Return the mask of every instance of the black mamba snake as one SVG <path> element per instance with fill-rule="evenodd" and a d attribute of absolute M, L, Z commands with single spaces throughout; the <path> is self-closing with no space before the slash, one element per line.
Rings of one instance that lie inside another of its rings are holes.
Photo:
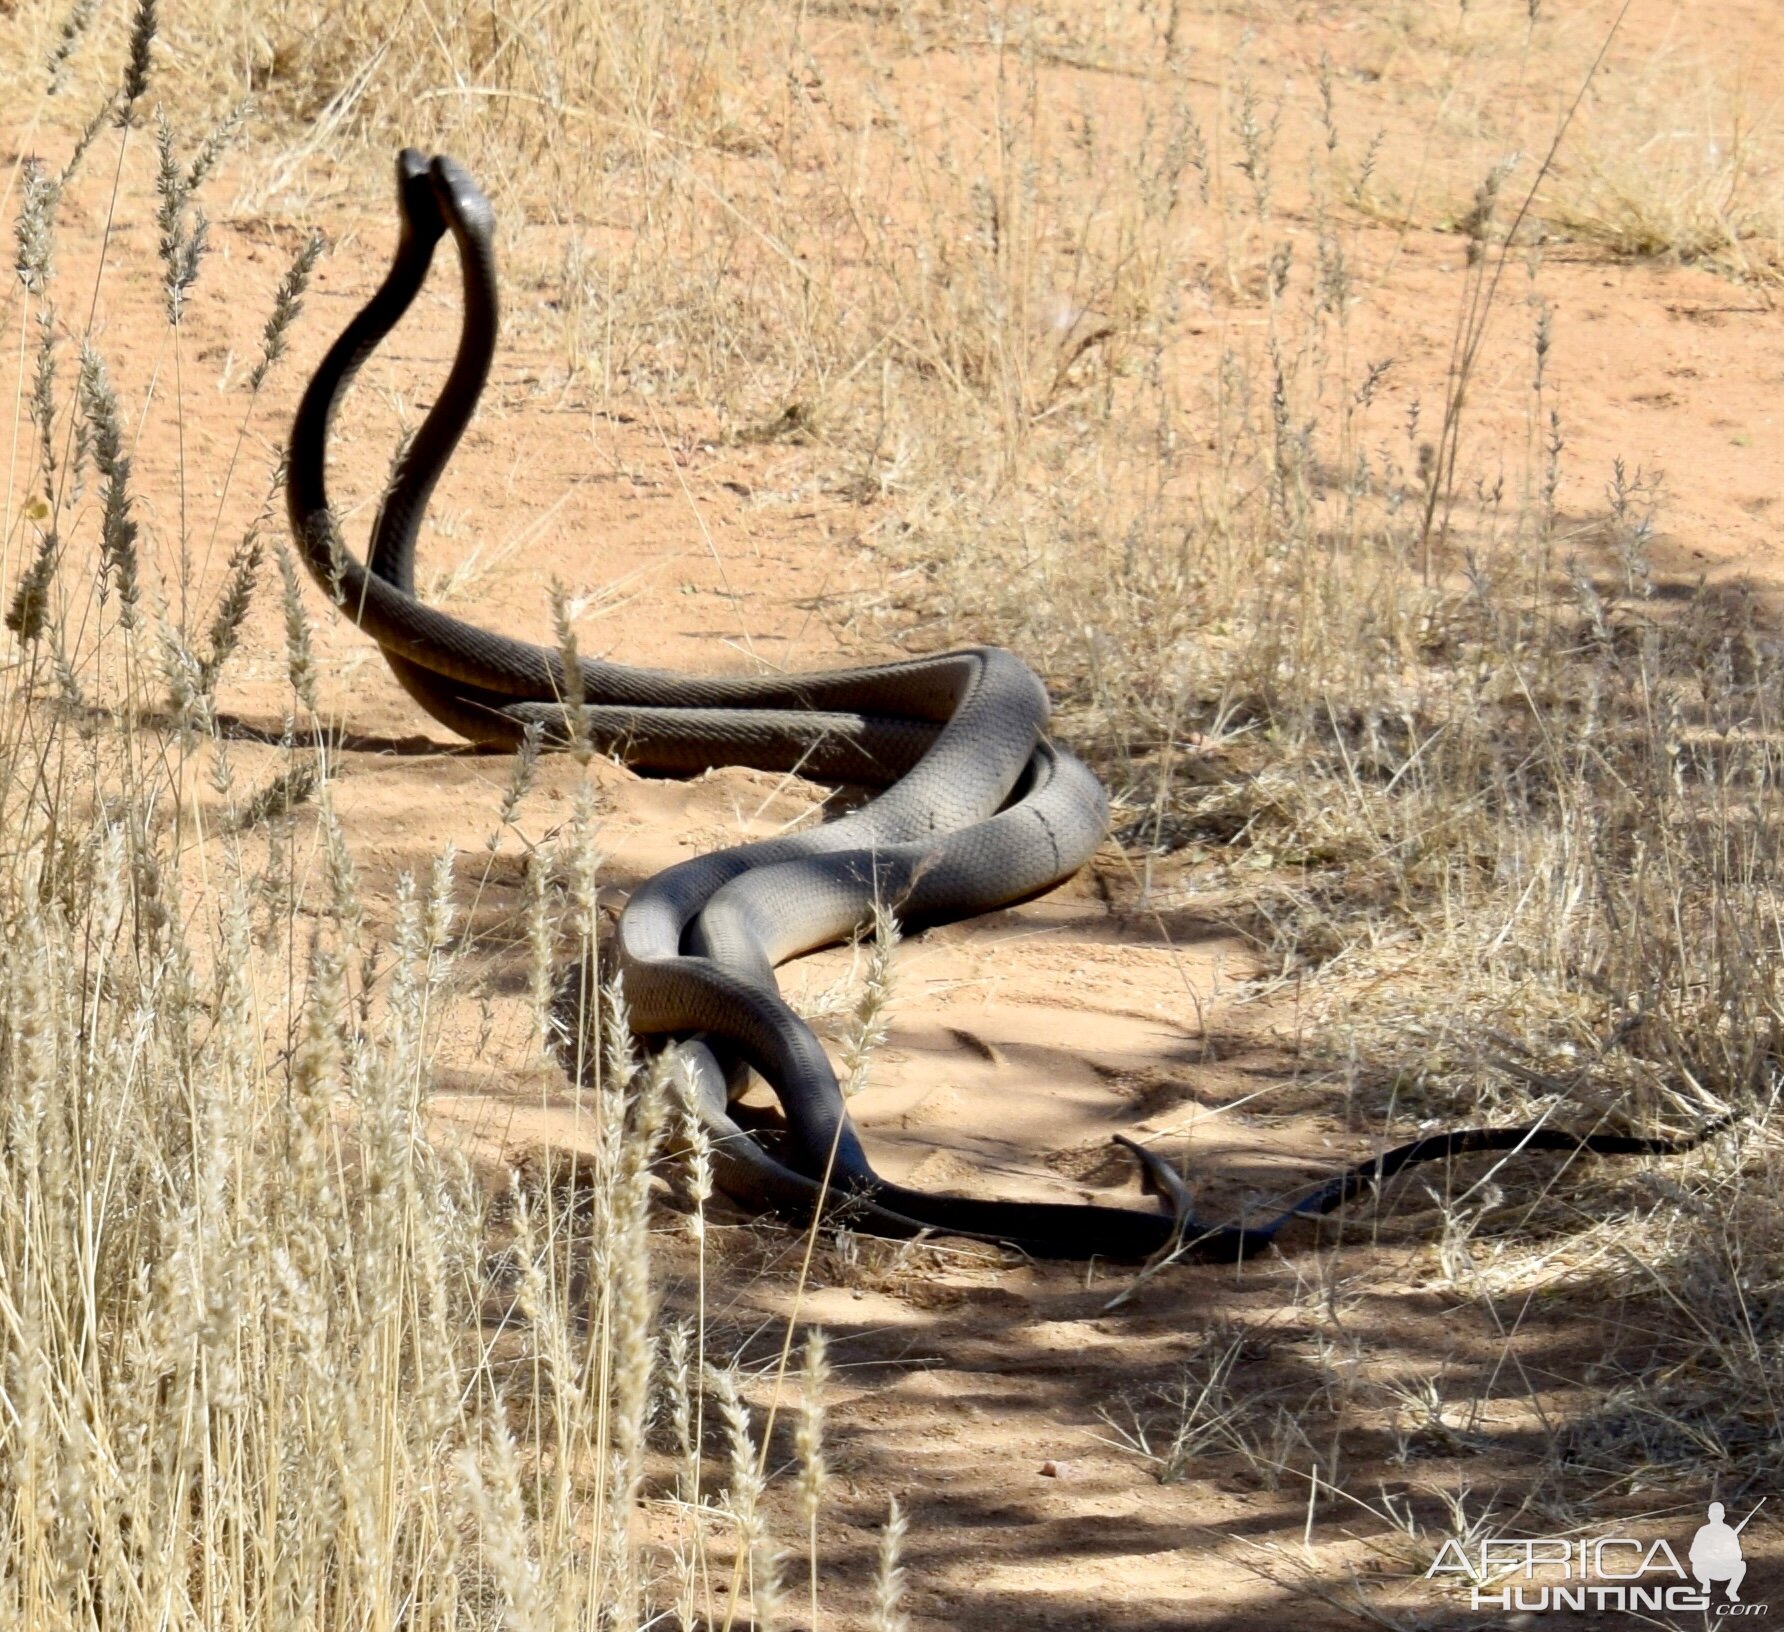
<path fill-rule="evenodd" d="M 985 646 L 902 662 L 814 674 L 703 678 L 585 659 L 571 676 L 558 652 L 487 632 L 416 599 L 413 564 L 423 511 L 485 385 L 498 331 L 492 209 L 469 176 L 450 159 L 405 150 L 397 162 L 402 232 L 389 276 L 330 349 L 306 391 L 292 427 L 286 495 L 293 532 L 308 569 L 382 650 L 401 685 L 436 719 L 476 743 L 512 747 L 532 724 L 566 740 L 565 698 L 580 698 L 587 738 L 639 769 L 679 775 L 734 763 L 880 787 L 877 798 L 836 821 L 778 839 L 719 851 L 669 868 L 634 891 L 617 928 L 616 949 L 632 1028 L 641 1035 L 683 1037 L 721 1188 L 757 1207 L 803 1218 L 822 1210 L 866 1232 L 907 1237 L 930 1229 L 1003 1241 L 1040 1258 L 1141 1260 L 1171 1249 L 1230 1259 L 1260 1251 L 1290 1219 L 1326 1214 L 1405 1167 L 1474 1151 L 1542 1150 L 1612 1154 L 1677 1153 L 1703 1140 L 1567 1134 L 1539 1127 L 1464 1130 L 1421 1138 L 1336 1175 L 1271 1220 L 1249 1227 L 1197 1221 L 1186 1187 L 1166 1162 L 1124 1138 L 1170 1216 L 1102 1206 L 971 1199 L 916 1191 L 880 1179 L 868 1162 L 821 1043 L 777 993 L 774 965 L 857 932 L 885 900 L 908 928 L 964 918 L 1044 892 L 1077 871 L 1102 839 L 1106 797 L 1087 767 L 1043 737 L 1050 704 L 1039 680 L 1013 653 Z M 363 565 L 343 546 L 326 493 L 326 442 L 332 414 L 360 366 L 409 309 L 448 230 L 459 248 L 466 306 L 460 345 L 443 392 L 399 461 Z M 779 1095 L 789 1129 L 789 1162 L 778 1161 L 729 1118 L 726 1093 L 746 1063 Z"/>

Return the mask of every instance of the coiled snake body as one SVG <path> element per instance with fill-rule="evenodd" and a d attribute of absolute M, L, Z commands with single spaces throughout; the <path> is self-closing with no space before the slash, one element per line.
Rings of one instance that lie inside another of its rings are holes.
<path fill-rule="evenodd" d="M 909 1236 L 927 1228 L 998 1239 L 1041 1257 L 1141 1259 L 1178 1245 L 1221 1257 L 1259 1250 L 1290 1218 L 1325 1213 L 1401 1167 L 1470 1150 L 1529 1148 L 1626 1153 L 1674 1151 L 1692 1142 L 1522 1129 L 1463 1130 L 1417 1141 L 1335 1176 L 1274 1219 L 1252 1227 L 1200 1223 L 1174 1171 L 1126 1139 L 1169 1215 L 1100 1206 L 977 1200 L 912 1191 L 876 1175 L 846 1112 L 833 1069 L 815 1035 L 778 996 L 775 964 L 853 933 L 887 900 L 907 927 L 963 918 L 1040 893 L 1076 872 L 1102 838 L 1106 797 L 1087 767 L 1043 737 L 1050 705 L 1038 678 L 1010 652 L 984 646 L 908 661 L 813 674 L 703 678 L 585 659 L 572 677 L 556 651 L 482 630 L 416 598 L 413 567 L 422 514 L 486 383 L 498 329 L 491 207 L 454 161 L 405 151 L 397 161 L 402 230 L 389 276 L 328 352 L 306 391 L 292 427 L 286 493 L 294 537 L 311 573 L 383 651 L 401 685 L 445 726 L 477 743 L 512 746 L 532 724 L 564 738 L 566 699 L 579 697 L 587 737 L 642 769 L 683 774 L 734 763 L 880 787 L 878 797 L 839 820 L 782 838 L 721 851 L 674 866 L 639 887 L 623 912 L 615 939 L 631 1024 L 640 1034 L 684 1036 L 722 1187 L 757 1206 L 799 1216 L 825 1205 L 862 1230 Z M 343 544 L 329 504 L 325 465 L 329 420 L 355 373 L 411 305 L 447 231 L 460 253 L 465 311 L 460 345 L 443 392 L 399 462 L 362 565 Z M 727 1082 L 740 1059 L 774 1086 L 789 1125 L 789 1161 L 778 1161 L 733 1123 L 726 1109 Z"/>

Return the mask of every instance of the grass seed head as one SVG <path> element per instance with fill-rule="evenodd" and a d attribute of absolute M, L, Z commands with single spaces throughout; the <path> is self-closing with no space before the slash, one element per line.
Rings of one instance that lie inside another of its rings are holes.
<path fill-rule="evenodd" d="M 119 126 L 127 128 L 134 122 L 136 104 L 147 91 L 153 62 L 152 48 L 158 29 L 157 0 L 137 0 L 132 18 L 127 61 L 115 116 Z"/>

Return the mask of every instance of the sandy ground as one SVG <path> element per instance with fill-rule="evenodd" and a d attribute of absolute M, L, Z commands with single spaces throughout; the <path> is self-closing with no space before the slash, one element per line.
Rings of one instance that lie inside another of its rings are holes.
<path fill-rule="evenodd" d="M 1518 1486 L 1545 1416 L 1577 1405 L 1590 1360 L 1615 1346 L 1580 1296 L 1534 1295 L 1510 1324 L 1454 1296 L 1426 1235 L 1434 1213 L 1412 1185 L 1381 1220 L 1363 1218 L 1346 1248 L 1300 1236 L 1264 1263 L 1174 1269 L 1112 1309 L 1128 1277 L 1107 1267 L 1038 1267 L 964 1247 L 823 1246 L 797 1313 L 831 1333 L 838 1496 L 824 1535 L 841 1604 L 858 1606 L 888 1492 L 908 1505 L 913 1618 L 922 1628 L 1167 1628 L 1357 1625 L 1378 1610 L 1411 1625 L 1487 1624 L 1409 1573 L 1414 1556 L 1383 1518 L 1396 1494 L 1439 1523 L 1429 1490 Z M 1275 988 L 1221 912 L 1231 885 L 1200 863 L 1149 862 L 1108 843 L 1082 876 L 1043 901 L 915 938 L 901 951 L 891 1033 L 856 1113 L 874 1159 L 900 1181 L 977 1193 L 1144 1204 L 1109 1135 L 1120 1131 L 1186 1157 L 1212 1213 L 1232 1213 L 1368 1152 L 1368 1135 L 1347 1125 L 1343 1076 L 1306 1047 L 1319 1016 L 1293 988 Z M 437 498 L 426 561 L 434 594 L 465 617 L 544 639 L 548 578 L 585 600 L 577 631 L 586 653 L 695 671 L 814 667 L 884 654 L 871 609 L 888 592 L 866 512 L 817 487 L 814 450 L 728 443 L 709 414 L 597 401 L 567 372 L 537 285 L 516 278 L 513 321 L 487 399 Z M 1615 456 L 1665 478 L 1659 569 L 1776 584 L 1784 323 L 1767 292 L 1706 270 L 1623 260 L 1557 241 L 1540 270 L 1557 334 L 1550 375 L 1569 441 L 1563 510 L 1593 512 Z M 337 758 L 338 802 L 376 919 L 398 875 L 457 845 L 473 965 L 495 996 L 454 1020 L 436 1071 L 439 1128 L 494 1168 L 549 1139 L 575 1139 L 577 1113 L 563 1082 L 509 1064 L 524 1052 L 519 915 L 525 851 L 567 819 L 578 768 L 553 759 L 512 832 L 488 855 L 508 762 L 457 746 L 411 705 L 365 640 L 305 586 L 330 709 L 352 736 Z M 96 331 L 127 399 L 163 416 L 179 392 L 194 512 L 210 516 L 247 404 L 238 384 L 298 225 L 254 216 L 224 218 L 175 366 L 151 280 L 150 143 L 141 143 L 125 173 L 125 200 Z M 391 243 L 387 183 L 370 163 L 344 172 L 319 213 L 332 238 L 287 366 L 254 409 L 217 543 L 195 542 L 201 587 L 214 588 L 239 521 L 254 509 L 301 380 L 380 275 Z M 809 814 L 823 791 L 734 768 L 683 785 L 594 766 L 612 901 L 665 864 Z M 1455 233 L 1366 220 L 1355 225 L 1361 350 L 1394 357 L 1396 401 L 1440 402 L 1464 251 Z M 457 324 L 452 281 L 436 272 L 418 310 L 369 372 L 339 427 L 336 481 L 358 500 L 347 527 L 360 538 L 401 417 L 417 418 L 443 372 Z M 1167 1418 L 1161 1396 L 1236 1344 L 1245 1379 L 1240 1419 L 1290 1470 L 1272 1483 L 1216 1432 L 1184 1480 L 1164 1485 L 1122 1432 Z M 753 1364 L 771 1363 L 794 1298 L 799 1239 L 742 1221 L 719 1230 L 709 1333 Z M 1323 48 L 1347 69 L 1346 94 L 1391 107 L 1394 77 L 1420 74 L 1421 40 L 1390 49 L 1338 5 L 1257 8 L 1250 47 L 1277 74 L 1304 74 Z M 275 771 L 287 694 L 276 597 L 264 595 L 223 691 L 238 774 L 253 786 Z M 1492 1369 L 1490 1414 L 1450 1437 L 1383 1410 L 1335 1466 L 1334 1413 L 1367 1382 L 1433 1375 L 1463 1393 Z M 1523 445 L 1528 316 L 1519 287 L 1476 387 L 1475 464 Z M 1250 308 L 1230 302 L 1190 314 L 1180 364 L 1190 372 L 1259 342 Z M 85 187 L 66 206 L 64 284 L 86 289 L 102 194 Z M 1700 45 L 1709 8 L 1637 5 L 1624 44 L 1630 61 L 1659 51 L 1688 12 Z M 1696 1496 L 1665 1494 L 1631 1506 L 1645 1534 L 1689 1535 Z M 788 990 L 809 1002 L 852 976 L 842 950 L 787 972 Z M 1771 7 L 1718 6 L 1719 45 L 1774 36 Z M 143 426 L 141 490 L 177 492 L 166 438 Z M 665 1300 L 686 1308 L 691 1262 L 665 1214 Z M 508 265 L 544 265 L 552 229 L 516 226 L 503 241 Z M 942 93 L 971 81 L 965 53 L 926 65 Z M 1107 74 L 1057 68 L 1076 93 L 1116 97 Z M 1777 91 L 1777 64 L 1752 61 L 1748 95 Z M 164 537 L 176 531 L 164 497 L 146 519 Z"/>

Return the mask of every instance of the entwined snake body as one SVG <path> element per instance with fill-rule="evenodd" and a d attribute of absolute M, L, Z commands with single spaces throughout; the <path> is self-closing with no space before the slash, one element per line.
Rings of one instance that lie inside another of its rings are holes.
<path fill-rule="evenodd" d="M 641 769 L 682 774 L 734 763 L 880 787 L 878 797 L 838 820 L 781 838 L 720 851 L 671 867 L 636 890 L 618 924 L 616 947 L 632 1027 L 641 1034 L 684 1037 L 722 1188 L 759 1207 L 797 1215 L 838 1208 L 854 1227 L 900 1237 L 928 1229 L 999 1239 L 1040 1257 L 1142 1259 L 1177 1245 L 1229 1258 L 1261 1249 L 1290 1218 L 1326 1213 L 1399 1168 L 1473 1150 L 1545 1149 L 1620 1154 L 1676 1152 L 1696 1142 L 1522 1128 L 1461 1130 L 1412 1142 L 1335 1176 L 1274 1219 L 1255 1226 L 1206 1225 L 1193 1217 L 1186 1190 L 1166 1163 L 1126 1140 L 1171 1216 L 1103 1206 L 977 1200 L 915 1191 L 880 1179 L 860 1145 L 823 1046 L 779 996 L 772 969 L 781 961 L 856 933 L 884 900 L 911 927 L 968 917 L 1042 892 L 1076 872 L 1102 838 L 1107 806 L 1100 784 L 1081 762 L 1044 739 L 1049 703 L 1039 679 L 1011 652 L 983 646 L 909 661 L 814 674 L 703 678 L 584 659 L 571 683 L 558 652 L 481 630 L 416 598 L 413 565 L 422 513 L 486 383 L 498 327 L 491 210 L 469 176 L 452 161 L 406 150 L 397 161 L 402 233 L 389 276 L 328 352 L 305 394 L 292 428 L 286 493 L 295 539 L 311 572 L 382 649 L 404 689 L 451 730 L 481 744 L 514 745 L 532 723 L 566 738 L 564 698 L 581 694 L 586 736 Z M 453 234 L 463 270 L 465 316 L 459 349 L 443 392 L 399 462 L 363 565 L 342 544 L 326 493 L 325 458 L 330 418 L 356 371 L 412 304 L 444 233 Z M 738 1059 L 762 1074 L 780 1097 L 791 1138 L 788 1162 L 777 1161 L 729 1118 L 725 1096 Z"/>

